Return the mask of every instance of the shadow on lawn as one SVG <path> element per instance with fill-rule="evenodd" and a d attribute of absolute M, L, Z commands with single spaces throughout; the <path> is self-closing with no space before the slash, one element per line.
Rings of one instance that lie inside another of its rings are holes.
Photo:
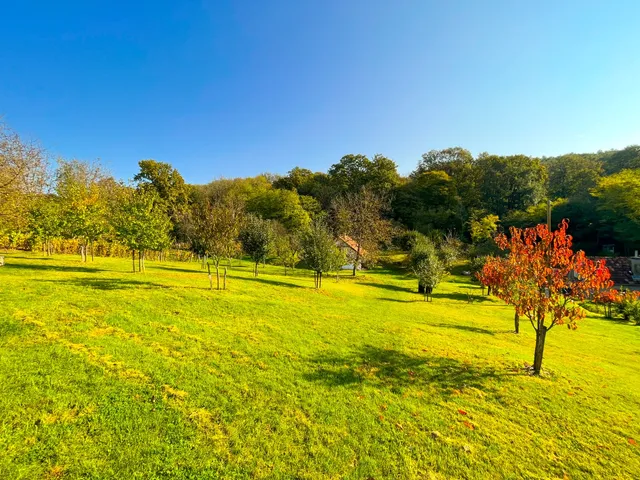
<path fill-rule="evenodd" d="M 417 291 L 413 289 L 391 284 L 376 283 L 370 282 L 357 282 L 358 284 L 373 287 L 394 291 L 401 292 L 414 293 Z"/>
<path fill-rule="evenodd" d="M 477 333 L 491 335 L 495 335 L 496 332 L 483 328 L 464 325 L 454 324 L 433 324 L 432 326 L 440 328 L 446 328 L 459 330 L 473 333 Z"/>
<path fill-rule="evenodd" d="M 73 266 L 45 265 L 23 264 L 17 264 L 5 263 L 3 268 L 12 269 L 22 270 L 51 271 L 68 272 L 81 273 L 96 273 L 104 270 L 95 267 Z"/>
<path fill-rule="evenodd" d="M 311 288 L 311 285 L 307 287 L 291 283 L 274 280 L 258 276 L 259 277 L 248 277 L 228 276 L 234 279 L 252 281 L 272 285 L 276 286 L 280 286 L 292 288 Z"/>
<path fill-rule="evenodd" d="M 62 284 L 107 291 L 113 290 L 134 289 L 145 289 L 172 288 L 169 286 L 151 282 L 131 280 L 110 279 L 96 278 L 87 278 L 85 279 L 55 280 L 40 280 L 38 281 L 58 284 Z"/>
<path fill-rule="evenodd" d="M 420 357 L 408 355 L 397 350 L 383 349 L 372 346 L 364 346 L 360 351 L 348 356 L 323 356 L 312 359 L 312 363 L 316 368 L 314 372 L 305 375 L 306 380 L 323 383 L 329 386 L 353 386 L 367 383 L 390 388 L 400 394 L 402 387 L 415 386 L 432 386 L 448 393 L 465 388 L 489 389 L 486 381 L 516 374 L 515 373 L 499 372 L 490 367 L 479 367 L 471 363 L 464 363 L 451 358 L 425 355 Z"/>

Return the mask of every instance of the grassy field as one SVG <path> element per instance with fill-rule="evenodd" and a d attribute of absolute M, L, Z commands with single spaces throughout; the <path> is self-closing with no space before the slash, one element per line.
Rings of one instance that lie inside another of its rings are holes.
<path fill-rule="evenodd" d="M 13 252 L 0 269 L 0 479 L 74 478 L 365 478 L 639 478 L 640 470 L 640 327 L 589 316 L 575 333 L 558 327 L 549 334 L 542 379 L 525 375 L 523 364 L 532 361 L 534 338 L 528 323 L 519 336 L 511 333 L 512 311 L 495 300 L 484 298 L 468 279 L 454 276 L 435 293 L 434 303 L 424 303 L 413 290 L 416 282 L 400 271 L 379 269 L 338 281 L 327 278 L 322 291 L 314 291 L 312 276 L 304 271 L 285 278 L 276 267 L 267 266 L 258 278 L 251 277 L 249 264 L 236 264 L 230 272 L 228 291 L 208 291 L 208 280 L 197 264 L 149 263 L 147 274 L 130 274 L 127 260 L 101 259 L 83 266 L 76 257 L 45 258 Z M 467 292 L 477 296 L 475 303 L 467 303 Z"/>

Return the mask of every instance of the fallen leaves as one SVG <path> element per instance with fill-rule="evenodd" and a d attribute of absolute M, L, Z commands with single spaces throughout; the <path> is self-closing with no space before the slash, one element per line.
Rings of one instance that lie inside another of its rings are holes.
<path fill-rule="evenodd" d="M 636 440 L 632 438 L 628 438 L 628 442 L 630 445 L 637 446 L 637 444 Z"/>
<path fill-rule="evenodd" d="M 475 430 L 476 426 L 467 420 L 464 420 L 463 424 L 468 428 L 472 430 Z"/>
<path fill-rule="evenodd" d="M 465 416 L 469 414 L 464 410 L 460 409 L 458 409 L 458 413 L 462 415 L 466 415 Z"/>

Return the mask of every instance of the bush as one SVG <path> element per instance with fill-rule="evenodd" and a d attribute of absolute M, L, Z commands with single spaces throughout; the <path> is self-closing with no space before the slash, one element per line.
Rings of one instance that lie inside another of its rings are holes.
<path fill-rule="evenodd" d="M 623 291 L 620 300 L 617 304 L 617 310 L 620 316 L 626 321 L 631 321 L 640 326 L 640 292 Z"/>

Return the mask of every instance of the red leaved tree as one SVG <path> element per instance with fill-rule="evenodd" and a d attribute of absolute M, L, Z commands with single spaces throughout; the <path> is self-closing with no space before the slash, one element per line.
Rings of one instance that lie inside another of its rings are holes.
<path fill-rule="evenodd" d="M 536 341 L 533 370 L 538 375 L 542 364 L 546 333 L 556 325 L 566 325 L 571 329 L 576 329 L 578 321 L 585 317 L 586 313 L 576 302 L 595 297 L 602 291 L 611 287 L 610 274 L 603 261 L 594 262 L 588 259 L 583 251 L 573 252 L 572 247 L 572 237 L 566 233 L 568 222 L 563 220 L 558 229 L 550 232 L 545 224 L 526 229 L 510 228 L 510 237 L 503 234 L 496 236 L 496 243 L 503 250 L 508 251 L 508 256 L 504 259 L 490 259 L 488 267 L 490 278 L 496 278 L 496 271 L 502 275 L 493 286 L 493 293 L 507 303 L 516 306 L 516 314 L 528 318 L 536 332 Z"/>

